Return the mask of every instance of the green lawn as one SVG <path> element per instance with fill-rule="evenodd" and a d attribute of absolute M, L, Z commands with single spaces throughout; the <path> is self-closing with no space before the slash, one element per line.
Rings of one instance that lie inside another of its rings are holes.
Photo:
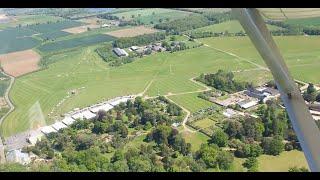
<path fill-rule="evenodd" d="M 194 30 L 188 31 L 191 32 L 214 32 L 216 33 L 228 31 L 230 33 L 236 33 L 242 31 L 244 32 L 243 28 L 237 20 L 230 20 L 232 21 L 228 21 L 217 24 L 207 26 L 199 28 L 198 28 Z M 281 29 L 280 27 L 271 25 L 267 25 L 270 31 L 271 30 L 276 30 Z"/>
<path fill-rule="evenodd" d="M 154 24 L 159 23 L 159 19 L 162 19 L 164 23 L 165 21 L 166 23 L 166 18 L 169 18 L 169 21 L 181 18 L 183 18 L 189 15 L 190 14 L 194 14 L 191 12 L 182 11 L 170 9 L 152 8 L 150 9 L 146 9 L 130 11 L 126 12 L 112 14 L 116 16 L 118 16 L 121 20 L 123 16 L 126 20 L 133 20 L 131 19 L 139 20 L 144 23 L 147 24 L 152 24 L 149 22 L 153 21 Z M 134 15 L 134 18 L 132 18 L 132 15 Z M 140 17 L 139 15 L 140 13 Z"/>
<path fill-rule="evenodd" d="M 191 143 L 192 146 L 191 147 L 192 151 L 194 152 L 200 149 L 201 144 L 203 143 L 207 143 L 207 140 L 209 140 L 209 137 L 200 132 L 190 133 L 192 132 L 185 131 L 181 133 L 183 134 L 182 135 L 185 139 L 187 143 Z"/>
<path fill-rule="evenodd" d="M 207 118 L 205 119 L 199 120 L 194 123 L 194 125 L 198 126 L 202 129 L 210 127 L 216 124 L 215 123 L 213 120 Z"/>
<path fill-rule="evenodd" d="M 318 47 L 320 46 L 320 36 L 311 36 L 307 37 L 303 36 L 283 36 L 281 37 L 274 37 L 275 40 L 280 49 L 289 68 L 289 70 L 296 79 L 304 81 L 311 82 L 318 84 L 320 83 L 320 52 Z M 220 37 L 218 38 L 208 38 L 200 39 L 200 41 L 211 46 L 211 47 L 215 47 L 232 53 L 261 65 L 266 66 L 259 55 L 254 47 L 248 37 Z M 256 75 L 253 72 L 252 75 Z"/>
<path fill-rule="evenodd" d="M 55 16 L 43 15 L 20 15 L 15 17 L 15 20 L 12 21 L 8 23 L 4 24 L 0 24 L 0 29 L 2 29 L 8 27 L 15 27 L 19 25 L 20 24 L 23 26 L 30 25 L 38 23 L 56 22 L 58 20 L 64 20 L 63 18 Z"/>
<path fill-rule="evenodd" d="M 304 156 L 303 152 L 295 150 L 287 152 L 287 151 L 282 153 L 278 156 L 262 155 L 258 158 L 259 164 L 259 171 L 264 172 L 274 171 L 283 172 L 287 172 L 289 168 L 296 166 L 299 167 L 303 167 L 308 168 L 307 162 Z"/>
<path fill-rule="evenodd" d="M 198 93 L 190 93 L 192 94 L 177 95 L 168 97 L 178 104 L 184 107 L 189 110 L 189 111 L 194 112 L 198 111 L 199 109 L 206 108 L 212 106 L 214 106 L 214 104 L 210 102 L 203 99 L 197 97 Z"/>

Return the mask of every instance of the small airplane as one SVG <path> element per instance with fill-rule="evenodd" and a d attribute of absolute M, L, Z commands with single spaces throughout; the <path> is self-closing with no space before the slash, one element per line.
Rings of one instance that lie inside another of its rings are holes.
<path fill-rule="evenodd" d="M 288 70 L 288 68 L 284 60 L 265 23 L 265 19 L 280 21 L 288 19 L 297 19 L 315 17 L 320 17 L 320 8 L 233 8 L 232 12 L 238 20 L 249 37 L 271 72 L 281 95 L 281 98 L 285 106 L 294 129 L 308 163 L 309 167 L 312 172 L 320 172 L 320 132 L 314 120 L 311 115 L 305 102 L 298 88 Z"/>

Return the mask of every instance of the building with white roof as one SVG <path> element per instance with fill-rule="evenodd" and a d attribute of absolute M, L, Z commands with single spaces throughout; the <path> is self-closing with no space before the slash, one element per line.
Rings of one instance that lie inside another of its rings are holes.
<path fill-rule="evenodd" d="M 121 102 L 126 102 L 131 98 L 126 97 L 122 97 L 122 98 L 111 101 L 110 104 L 113 106 L 119 105 Z"/>
<path fill-rule="evenodd" d="M 27 139 L 27 141 L 32 145 L 34 145 L 38 142 L 36 141 L 41 141 L 41 139 L 44 135 L 40 132 L 39 133 L 35 133 L 30 135 Z"/>
<path fill-rule="evenodd" d="M 82 113 L 84 118 L 89 120 L 94 118 L 95 116 L 96 118 L 96 114 L 95 114 L 88 110 L 87 110 L 83 112 Z"/>
<path fill-rule="evenodd" d="M 67 127 L 64 123 L 60 122 L 57 122 L 52 125 L 50 126 L 52 127 L 56 130 L 59 131 L 59 130 Z"/>
<path fill-rule="evenodd" d="M 234 110 L 227 108 L 229 109 L 226 109 L 223 113 L 223 115 L 229 118 L 233 117 L 233 116 L 237 115 L 237 111 L 236 113 Z"/>
<path fill-rule="evenodd" d="M 41 132 L 45 134 L 46 135 L 47 135 L 53 132 L 57 132 L 53 127 L 49 126 L 46 126 L 41 128 Z"/>
<path fill-rule="evenodd" d="M 104 104 L 94 107 L 90 109 L 91 112 L 96 113 L 100 110 L 108 111 L 113 108 L 113 106 L 109 104 L 105 103 L 107 104 Z"/>
<path fill-rule="evenodd" d="M 120 57 L 123 56 L 128 56 L 128 53 L 123 49 L 118 48 L 114 48 L 113 50 L 116 55 Z"/>
<path fill-rule="evenodd" d="M 78 119 L 82 120 L 83 119 L 83 115 L 82 112 L 78 112 L 74 114 L 71 116 L 71 117 L 76 120 Z"/>
<path fill-rule="evenodd" d="M 62 121 L 64 124 L 68 126 L 73 124 L 76 120 L 68 116 L 69 117 L 65 117 Z"/>
<path fill-rule="evenodd" d="M 19 163 L 25 165 L 30 163 L 31 161 L 31 160 L 28 153 L 24 153 L 20 151 L 22 150 L 12 150 L 7 153 L 6 158 L 7 162 L 15 163 Z"/>
<path fill-rule="evenodd" d="M 251 100 L 247 99 L 249 100 L 244 100 L 237 103 L 241 108 L 246 109 L 247 109 L 254 106 L 258 104 L 258 101 L 254 100 Z"/>

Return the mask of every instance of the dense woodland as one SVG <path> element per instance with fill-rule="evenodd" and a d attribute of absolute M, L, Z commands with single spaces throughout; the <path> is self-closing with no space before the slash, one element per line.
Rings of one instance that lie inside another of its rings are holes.
<path fill-rule="evenodd" d="M 234 80 L 234 74 L 231 72 L 226 72 L 222 70 L 218 70 L 218 72 L 213 74 L 201 74 L 198 78 L 197 76 L 196 80 L 201 82 L 209 86 L 211 86 L 215 88 L 216 89 L 224 91 L 231 93 L 243 90 L 247 88 L 250 84 L 246 82 L 239 82 Z"/>
<path fill-rule="evenodd" d="M 150 43 L 151 43 L 165 39 L 165 33 L 162 33 L 158 32 L 160 33 L 148 34 L 142 35 L 134 37 L 128 37 L 120 38 L 114 41 L 113 44 L 114 47 L 125 48 L 132 46 L 146 45 Z"/>

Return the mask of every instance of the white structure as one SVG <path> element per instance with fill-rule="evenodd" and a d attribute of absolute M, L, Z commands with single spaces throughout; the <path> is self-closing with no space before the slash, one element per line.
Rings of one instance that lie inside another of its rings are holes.
<path fill-rule="evenodd" d="M 31 160 L 28 153 L 22 153 L 21 150 L 13 150 L 7 153 L 6 158 L 7 162 L 15 163 L 19 163 L 25 165 L 30 163 L 31 161 Z"/>
<path fill-rule="evenodd" d="M 40 132 L 41 133 L 37 133 L 29 136 L 30 137 L 26 140 L 32 145 L 34 145 L 38 142 L 36 141 L 41 141 L 41 139 L 43 136 L 44 135 Z"/>
<path fill-rule="evenodd" d="M 226 109 L 223 113 L 223 115 L 229 118 L 233 117 L 233 116 L 237 115 L 237 111 L 236 113 L 234 110 L 227 108 L 229 109 Z"/>
<path fill-rule="evenodd" d="M 100 27 L 104 27 L 102 28 L 106 27 L 110 27 L 110 24 L 104 24 Z"/>
<path fill-rule="evenodd" d="M 59 131 L 60 129 L 67 128 L 67 127 L 64 123 L 60 122 L 57 122 L 52 125 L 50 126 L 52 127 L 56 130 Z"/>
<path fill-rule="evenodd" d="M 53 132 L 57 132 L 53 127 L 49 126 L 46 126 L 41 128 L 41 132 L 45 134 L 46 135 L 47 135 Z"/>
<path fill-rule="evenodd" d="M 137 46 L 132 46 L 129 48 L 133 51 L 135 51 L 139 49 L 139 47 Z"/>
<path fill-rule="evenodd" d="M 113 50 L 116 55 L 120 57 L 123 56 L 128 56 L 128 53 L 123 49 L 118 48 L 114 48 Z"/>
<path fill-rule="evenodd" d="M 113 108 L 113 106 L 109 104 L 103 104 L 98 106 L 97 106 L 90 109 L 92 111 L 90 112 L 96 113 L 100 110 L 108 111 Z"/>
<path fill-rule="evenodd" d="M 122 97 L 122 98 L 111 101 L 110 104 L 113 106 L 119 105 L 121 102 L 125 102 L 124 103 L 128 101 L 130 98 L 128 97 Z"/>
<path fill-rule="evenodd" d="M 65 117 L 62 121 L 64 124 L 68 126 L 73 124 L 75 121 L 73 118 L 69 117 Z"/>
<path fill-rule="evenodd" d="M 86 111 L 79 112 L 73 115 L 72 118 L 75 119 L 81 119 L 79 120 L 87 119 L 89 120 L 95 117 L 97 115 L 93 113 L 89 110 L 84 110 Z"/>
<path fill-rule="evenodd" d="M 250 100 L 243 100 L 245 101 L 241 101 L 237 103 L 241 108 L 246 109 L 247 109 L 254 106 L 258 104 L 258 101 Z"/>

